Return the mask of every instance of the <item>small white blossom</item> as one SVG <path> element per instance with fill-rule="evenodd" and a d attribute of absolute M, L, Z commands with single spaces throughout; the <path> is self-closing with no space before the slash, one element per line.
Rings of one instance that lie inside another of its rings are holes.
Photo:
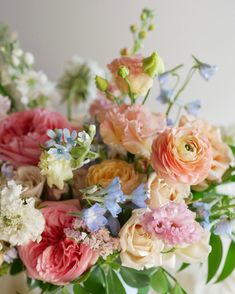
<path fill-rule="evenodd" d="M 41 235 L 44 229 L 45 223 L 44 218 L 42 214 L 39 210 L 35 208 L 35 201 L 32 197 L 24 200 L 20 198 L 23 191 L 22 186 L 15 183 L 12 179 L 0 192 L 0 238 L 2 241 L 9 242 L 13 246 L 26 244 L 30 241 L 41 241 Z"/>
<path fill-rule="evenodd" d="M 0 95 L 0 121 L 5 118 L 8 111 L 10 110 L 11 102 L 8 97 L 5 97 Z"/>
<path fill-rule="evenodd" d="M 32 66 L 34 63 L 34 58 L 33 54 L 29 53 L 31 52 L 26 52 L 24 55 L 24 61 L 28 66 Z"/>

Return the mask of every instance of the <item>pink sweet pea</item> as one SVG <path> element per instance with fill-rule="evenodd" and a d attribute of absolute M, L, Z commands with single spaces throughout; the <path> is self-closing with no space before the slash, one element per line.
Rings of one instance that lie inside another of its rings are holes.
<path fill-rule="evenodd" d="M 67 238 L 65 234 L 65 229 L 70 229 L 75 218 L 68 213 L 71 212 L 76 212 L 80 210 L 78 199 L 69 201 L 59 202 L 45 202 L 41 204 L 43 205 L 42 212 L 46 221 L 45 229 L 42 235 L 42 239 L 39 243 L 35 242 L 31 242 L 24 246 L 20 246 L 18 249 L 20 257 L 25 265 L 30 278 L 41 280 L 58 285 L 63 285 L 68 283 L 75 279 L 92 266 L 98 260 L 98 253 L 90 248 L 88 245 L 77 243 L 71 239 Z"/>

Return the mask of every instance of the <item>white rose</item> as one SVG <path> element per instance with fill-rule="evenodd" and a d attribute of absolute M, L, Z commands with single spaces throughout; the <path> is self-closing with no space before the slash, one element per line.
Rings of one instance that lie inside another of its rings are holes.
<path fill-rule="evenodd" d="M 121 261 L 123 266 L 130 267 L 139 270 L 152 267 L 161 265 L 162 261 L 161 251 L 162 251 L 164 246 L 162 241 L 158 240 L 153 236 L 145 231 L 144 230 L 140 222 L 141 215 L 146 211 L 142 209 L 134 210 L 131 217 L 122 228 L 119 234 L 120 238 L 121 253 L 120 254 Z"/>
<path fill-rule="evenodd" d="M 148 206 L 153 209 L 157 208 L 168 203 L 172 201 L 175 202 L 180 203 L 184 202 L 184 198 L 188 197 L 190 193 L 190 186 L 185 184 L 169 184 L 164 181 L 164 180 L 157 177 L 156 173 L 152 173 L 149 178 L 148 181 L 147 185 L 150 192 L 150 197 L 148 200 Z"/>

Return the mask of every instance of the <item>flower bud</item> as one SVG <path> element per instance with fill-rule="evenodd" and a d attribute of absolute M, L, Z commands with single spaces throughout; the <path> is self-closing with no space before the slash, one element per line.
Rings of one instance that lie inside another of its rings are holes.
<path fill-rule="evenodd" d="M 138 28 L 136 24 L 132 24 L 130 27 L 131 32 L 135 33 L 136 32 Z"/>
<path fill-rule="evenodd" d="M 139 32 L 139 38 L 142 39 L 146 38 L 147 36 L 147 32 L 143 30 Z"/>
<path fill-rule="evenodd" d="M 118 71 L 118 75 L 124 79 L 128 77 L 129 73 L 129 69 L 126 67 L 125 66 L 121 66 Z"/>
<path fill-rule="evenodd" d="M 156 53 L 158 52 L 153 52 L 150 57 L 144 58 L 143 62 L 143 66 L 145 73 L 146 73 L 151 77 L 153 77 L 164 72 L 164 64 L 162 60 L 158 54 Z"/>
<path fill-rule="evenodd" d="M 154 24 L 150 24 L 148 28 L 149 31 L 154 31 L 155 29 L 155 25 Z"/>
<path fill-rule="evenodd" d="M 97 89 L 101 91 L 102 92 L 103 92 L 107 91 L 108 87 L 108 81 L 105 79 L 99 76 L 96 76 L 95 80 Z"/>
<path fill-rule="evenodd" d="M 121 56 L 128 56 L 129 55 L 129 51 L 128 48 L 123 48 L 123 50 L 122 48 L 120 52 Z"/>

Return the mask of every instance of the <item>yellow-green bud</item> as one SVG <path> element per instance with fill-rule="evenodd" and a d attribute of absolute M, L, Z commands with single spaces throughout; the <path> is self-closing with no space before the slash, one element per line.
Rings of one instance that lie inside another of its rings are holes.
<path fill-rule="evenodd" d="M 130 27 L 131 32 L 135 33 L 138 29 L 137 25 L 136 24 L 132 24 Z"/>
<path fill-rule="evenodd" d="M 129 73 L 129 69 L 126 67 L 125 66 L 121 66 L 118 71 L 118 75 L 124 79 L 128 77 Z"/>
<path fill-rule="evenodd" d="M 143 11 L 140 16 L 141 20 L 143 21 L 147 19 L 147 13 L 144 11 Z"/>
<path fill-rule="evenodd" d="M 130 52 L 129 52 L 128 48 L 124 48 L 120 50 L 121 57 L 122 56 L 128 56 Z"/>
<path fill-rule="evenodd" d="M 156 53 L 158 52 L 154 52 L 148 57 L 144 58 L 143 63 L 143 68 L 146 73 L 151 77 L 153 77 L 160 74 L 164 72 L 164 64 L 162 60 L 158 54 Z"/>
<path fill-rule="evenodd" d="M 143 30 L 139 32 L 139 38 L 142 39 L 146 38 L 147 36 L 147 32 Z"/>
<path fill-rule="evenodd" d="M 154 24 L 150 24 L 148 28 L 149 31 L 154 31 L 155 29 L 155 25 Z"/>
<path fill-rule="evenodd" d="M 102 92 L 106 92 L 108 88 L 108 81 L 105 79 L 99 76 L 96 76 L 95 79 L 97 89 L 101 91 Z"/>

